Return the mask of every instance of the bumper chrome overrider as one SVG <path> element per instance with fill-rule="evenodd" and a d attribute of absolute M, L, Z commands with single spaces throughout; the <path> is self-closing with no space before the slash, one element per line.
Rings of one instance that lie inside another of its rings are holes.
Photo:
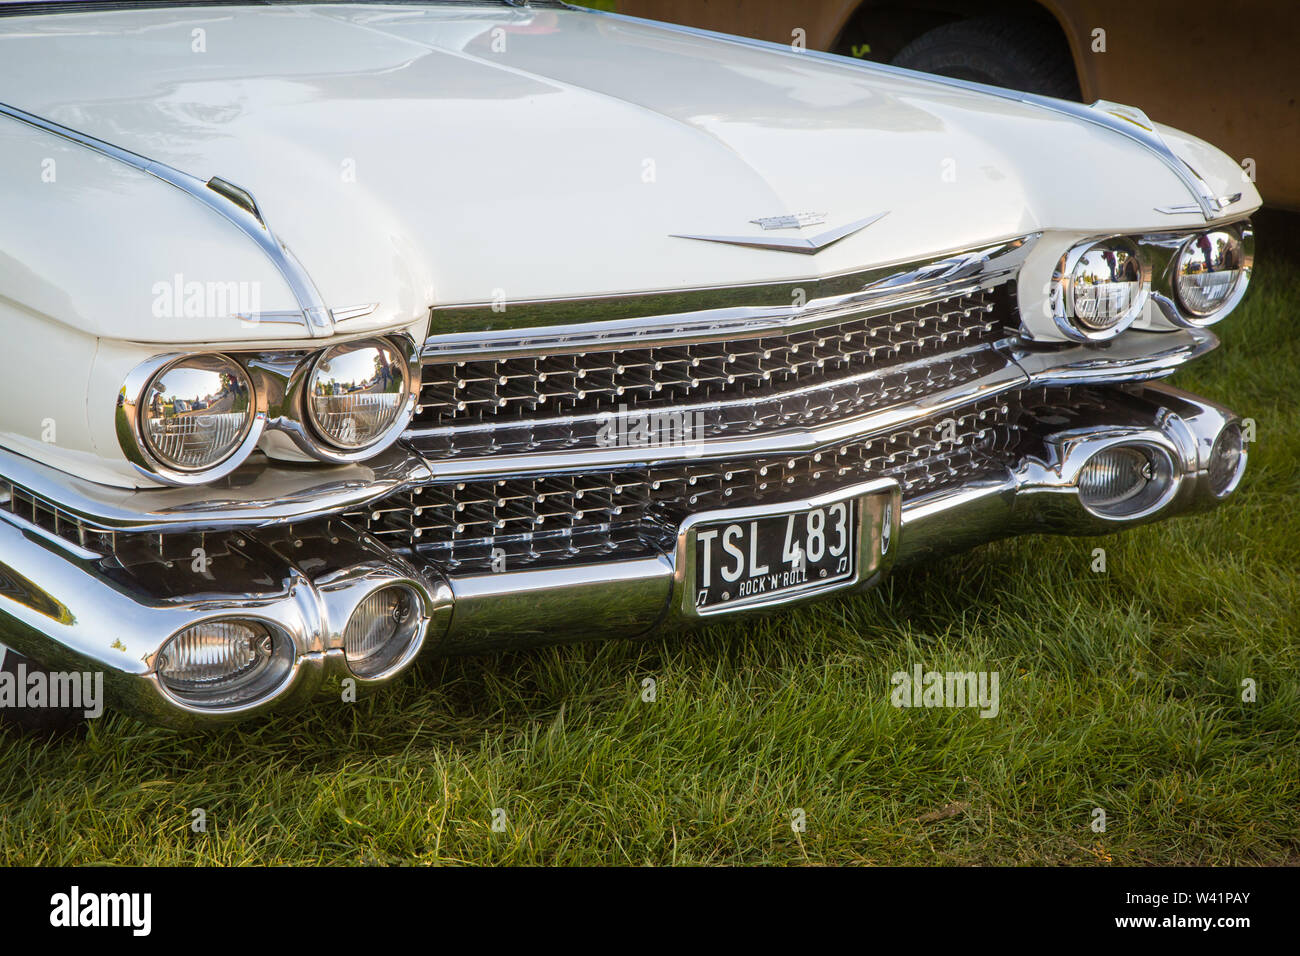
<path fill-rule="evenodd" d="M 353 677 L 362 688 L 384 684 L 418 656 L 460 654 L 567 640 L 634 636 L 703 623 L 685 597 L 684 531 L 677 547 L 651 555 L 530 570 L 455 575 L 406 557 L 336 518 L 322 517 L 291 523 L 295 509 L 282 504 L 257 527 L 226 521 L 227 530 L 203 532 L 207 567 L 186 570 L 190 552 L 135 561 L 99 556 L 9 512 L 0 521 L 0 634 L 5 645 L 55 671 L 102 671 L 112 705 L 154 722 L 184 727 L 218 724 L 300 705 L 331 687 L 330 680 Z M 893 480 L 873 482 L 871 490 L 893 490 L 896 507 L 885 519 L 892 546 L 880 560 L 863 564 L 855 584 L 832 593 L 870 588 L 893 566 L 916 562 L 1006 536 L 1027 533 L 1104 534 L 1126 526 L 1210 508 L 1235 488 L 1246 462 L 1243 452 L 1228 482 L 1216 490 L 1209 477 L 1211 451 L 1222 432 L 1239 421 L 1232 412 L 1169 385 L 1103 385 L 1104 406 L 1063 410 L 1050 426 L 1041 425 L 1006 472 L 901 503 Z M 293 646 L 293 663 L 273 690 L 249 704 L 217 708 L 191 704 L 168 690 L 156 673 L 157 656 L 169 637 L 192 624 L 232 614 L 264 623 Z M 352 612 L 377 586 L 406 583 L 419 593 L 428 622 L 425 632 L 382 676 L 359 679 L 347 667 L 342 630 Z M 1116 519 L 1093 512 L 1079 499 L 1079 472 L 1086 459 L 1112 445 L 1137 445 L 1160 452 L 1170 464 L 1168 485 L 1151 505 L 1131 516 Z M 1053 371 L 1032 369 L 1032 357 L 1020 356 L 1030 382 L 1072 378 L 1057 354 Z M 816 593 L 773 603 L 781 607 L 824 596 Z M 187 514 L 192 519 L 222 511 L 212 505 Z M 1203 333 L 1180 357 L 1206 346 Z M 822 502 L 849 493 L 829 487 Z M 382 480 L 387 489 L 396 479 L 392 466 Z M 1153 375 L 1169 370 L 1145 358 Z M 763 606 L 730 614 L 761 613 Z"/>

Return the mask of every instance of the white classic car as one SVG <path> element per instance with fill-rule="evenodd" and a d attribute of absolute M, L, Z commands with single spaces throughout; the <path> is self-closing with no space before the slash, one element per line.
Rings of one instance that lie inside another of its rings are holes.
<path fill-rule="evenodd" d="M 0 3 L 0 321 L 5 332 L 0 425 L 0 626 L 8 672 L 102 674 L 111 705 L 161 723 L 223 722 L 310 700 L 347 678 L 362 687 L 388 682 L 417 658 L 561 639 L 634 636 L 872 586 L 894 566 L 1021 532 L 1100 533 L 1213 506 L 1235 489 L 1245 464 L 1240 420 L 1229 410 L 1154 381 L 1216 346 L 1209 327 L 1240 302 L 1250 275 L 1256 190 L 1229 156 L 1126 105 L 1073 103 L 537 0 L 531 3 Z"/>

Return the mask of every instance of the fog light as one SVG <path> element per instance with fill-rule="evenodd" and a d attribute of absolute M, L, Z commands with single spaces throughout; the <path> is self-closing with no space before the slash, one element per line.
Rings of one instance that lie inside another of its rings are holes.
<path fill-rule="evenodd" d="M 217 619 L 192 625 L 174 635 L 163 647 L 156 660 L 156 671 L 163 684 L 176 695 L 192 702 L 212 706 L 242 703 L 260 696 L 268 687 L 287 671 L 288 651 L 262 623 L 247 620 Z"/>
<path fill-rule="evenodd" d="M 404 584 L 393 584 L 379 588 L 362 600 L 350 617 L 344 633 L 344 647 L 348 666 L 355 675 L 364 679 L 377 679 L 392 670 L 418 642 L 426 620 L 422 599 L 413 588 Z"/>
<path fill-rule="evenodd" d="M 1208 474 L 1211 490 L 1216 497 L 1222 497 L 1234 490 L 1244 468 L 1244 449 L 1241 428 L 1235 423 L 1224 428 L 1217 437 L 1211 451 L 1208 467 Z"/>
<path fill-rule="evenodd" d="M 1137 445 L 1117 445 L 1095 453 L 1079 471 L 1077 481 L 1079 499 L 1088 510 L 1105 517 L 1131 518 L 1151 510 L 1160 503 L 1172 486 L 1173 466 L 1169 456 L 1164 451 Z"/>

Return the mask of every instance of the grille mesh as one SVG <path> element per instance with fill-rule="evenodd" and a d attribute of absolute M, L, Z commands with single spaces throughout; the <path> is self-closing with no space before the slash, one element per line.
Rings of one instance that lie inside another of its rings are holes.
<path fill-rule="evenodd" d="M 398 494 L 345 516 L 393 547 L 418 551 L 421 557 L 462 573 L 489 569 L 495 556 L 511 569 L 606 557 L 610 552 L 652 551 L 670 545 L 680 521 L 690 513 L 799 497 L 877 477 L 894 476 L 903 484 L 905 497 L 913 497 L 1005 469 L 1010 451 L 1017 442 L 1016 410 L 1011 399 L 1004 397 L 976 403 L 897 430 L 810 453 L 724 462 L 691 461 L 640 468 L 576 474 L 432 484 Z"/>
<path fill-rule="evenodd" d="M 1011 283 L 880 316 L 852 315 L 839 322 L 793 332 L 749 339 L 539 356 L 429 363 L 423 366 L 421 396 L 412 428 L 419 430 L 495 426 L 617 411 L 621 406 L 641 410 L 673 406 L 706 404 L 778 395 L 813 384 L 822 385 L 859 373 L 932 360 L 992 343 L 1003 336 L 1011 309 Z"/>

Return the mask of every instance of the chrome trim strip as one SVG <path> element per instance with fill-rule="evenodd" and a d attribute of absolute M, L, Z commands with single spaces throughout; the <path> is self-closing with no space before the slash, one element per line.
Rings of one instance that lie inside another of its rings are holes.
<path fill-rule="evenodd" d="M 1180 215 L 1197 212 L 1199 208 L 1197 203 L 1182 204 L 1154 207 L 1156 212 L 1169 215 Z M 1239 192 L 1219 197 L 1214 200 L 1216 207 L 1221 211 L 1241 200 L 1243 193 Z"/>
<path fill-rule="evenodd" d="M 157 531 L 204 531 L 283 524 L 334 514 L 431 479 L 432 475 L 423 459 L 400 443 L 366 461 L 338 467 L 309 469 L 277 464 L 255 453 L 244 467 L 216 486 L 132 489 L 104 485 L 73 476 L 6 449 L 0 449 L 0 473 L 5 480 L 61 509 L 67 516 L 108 531 L 123 532 Z"/>
<path fill-rule="evenodd" d="M 227 220 L 257 244 L 281 274 L 302 310 L 296 323 L 312 337 L 330 336 L 335 332 L 332 314 L 306 270 L 288 247 L 278 239 L 263 219 L 255 201 L 248 191 L 215 177 L 206 182 L 188 173 L 7 104 L 0 102 L 0 114 L 92 150 L 161 180 L 183 191 Z"/>
<path fill-rule="evenodd" d="M 487 302 L 437 307 L 431 310 L 431 330 L 441 325 L 473 331 L 432 332 L 421 353 L 425 362 L 489 359 L 496 356 L 574 352 L 591 348 L 646 347 L 689 340 L 703 342 L 792 332 L 840 320 L 847 314 L 874 314 L 991 287 L 1016 273 L 1041 234 L 1033 234 L 924 260 L 793 281 L 573 299 L 536 300 L 507 305 L 507 324 L 494 326 L 504 315 Z"/>
<path fill-rule="evenodd" d="M 1037 347 L 1025 342 L 1011 347 L 1010 356 L 1026 373 L 1032 386 L 1102 384 L 1142 381 L 1169 375 L 1186 363 L 1211 351 L 1218 346 L 1220 340 L 1212 333 L 1201 328 L 1173 332 L 1140 332 L 1132 331 L 1100 348 L 1094 345 L 1076 345 Z"/>
<path fill-rule="evenodd" d="M 1195 200 L 1195 206 L 1209 223 L 1221 213 L 1218 199 L 1200 175 L 1171 149 L 1142 111 L 1134 107 L 1101 100 L 1089 105 L 876 63 L 814 50 L 795 50 L 787 45 L 597 10 L 589 10 L 591 14 L 639 23 L 643 25 L 801 58 L 807 57 L 874 72 L 920 80 L 1018 102 L 1072 117 L 1121 135 L 1143 146 L 1176 176 Z"/>

